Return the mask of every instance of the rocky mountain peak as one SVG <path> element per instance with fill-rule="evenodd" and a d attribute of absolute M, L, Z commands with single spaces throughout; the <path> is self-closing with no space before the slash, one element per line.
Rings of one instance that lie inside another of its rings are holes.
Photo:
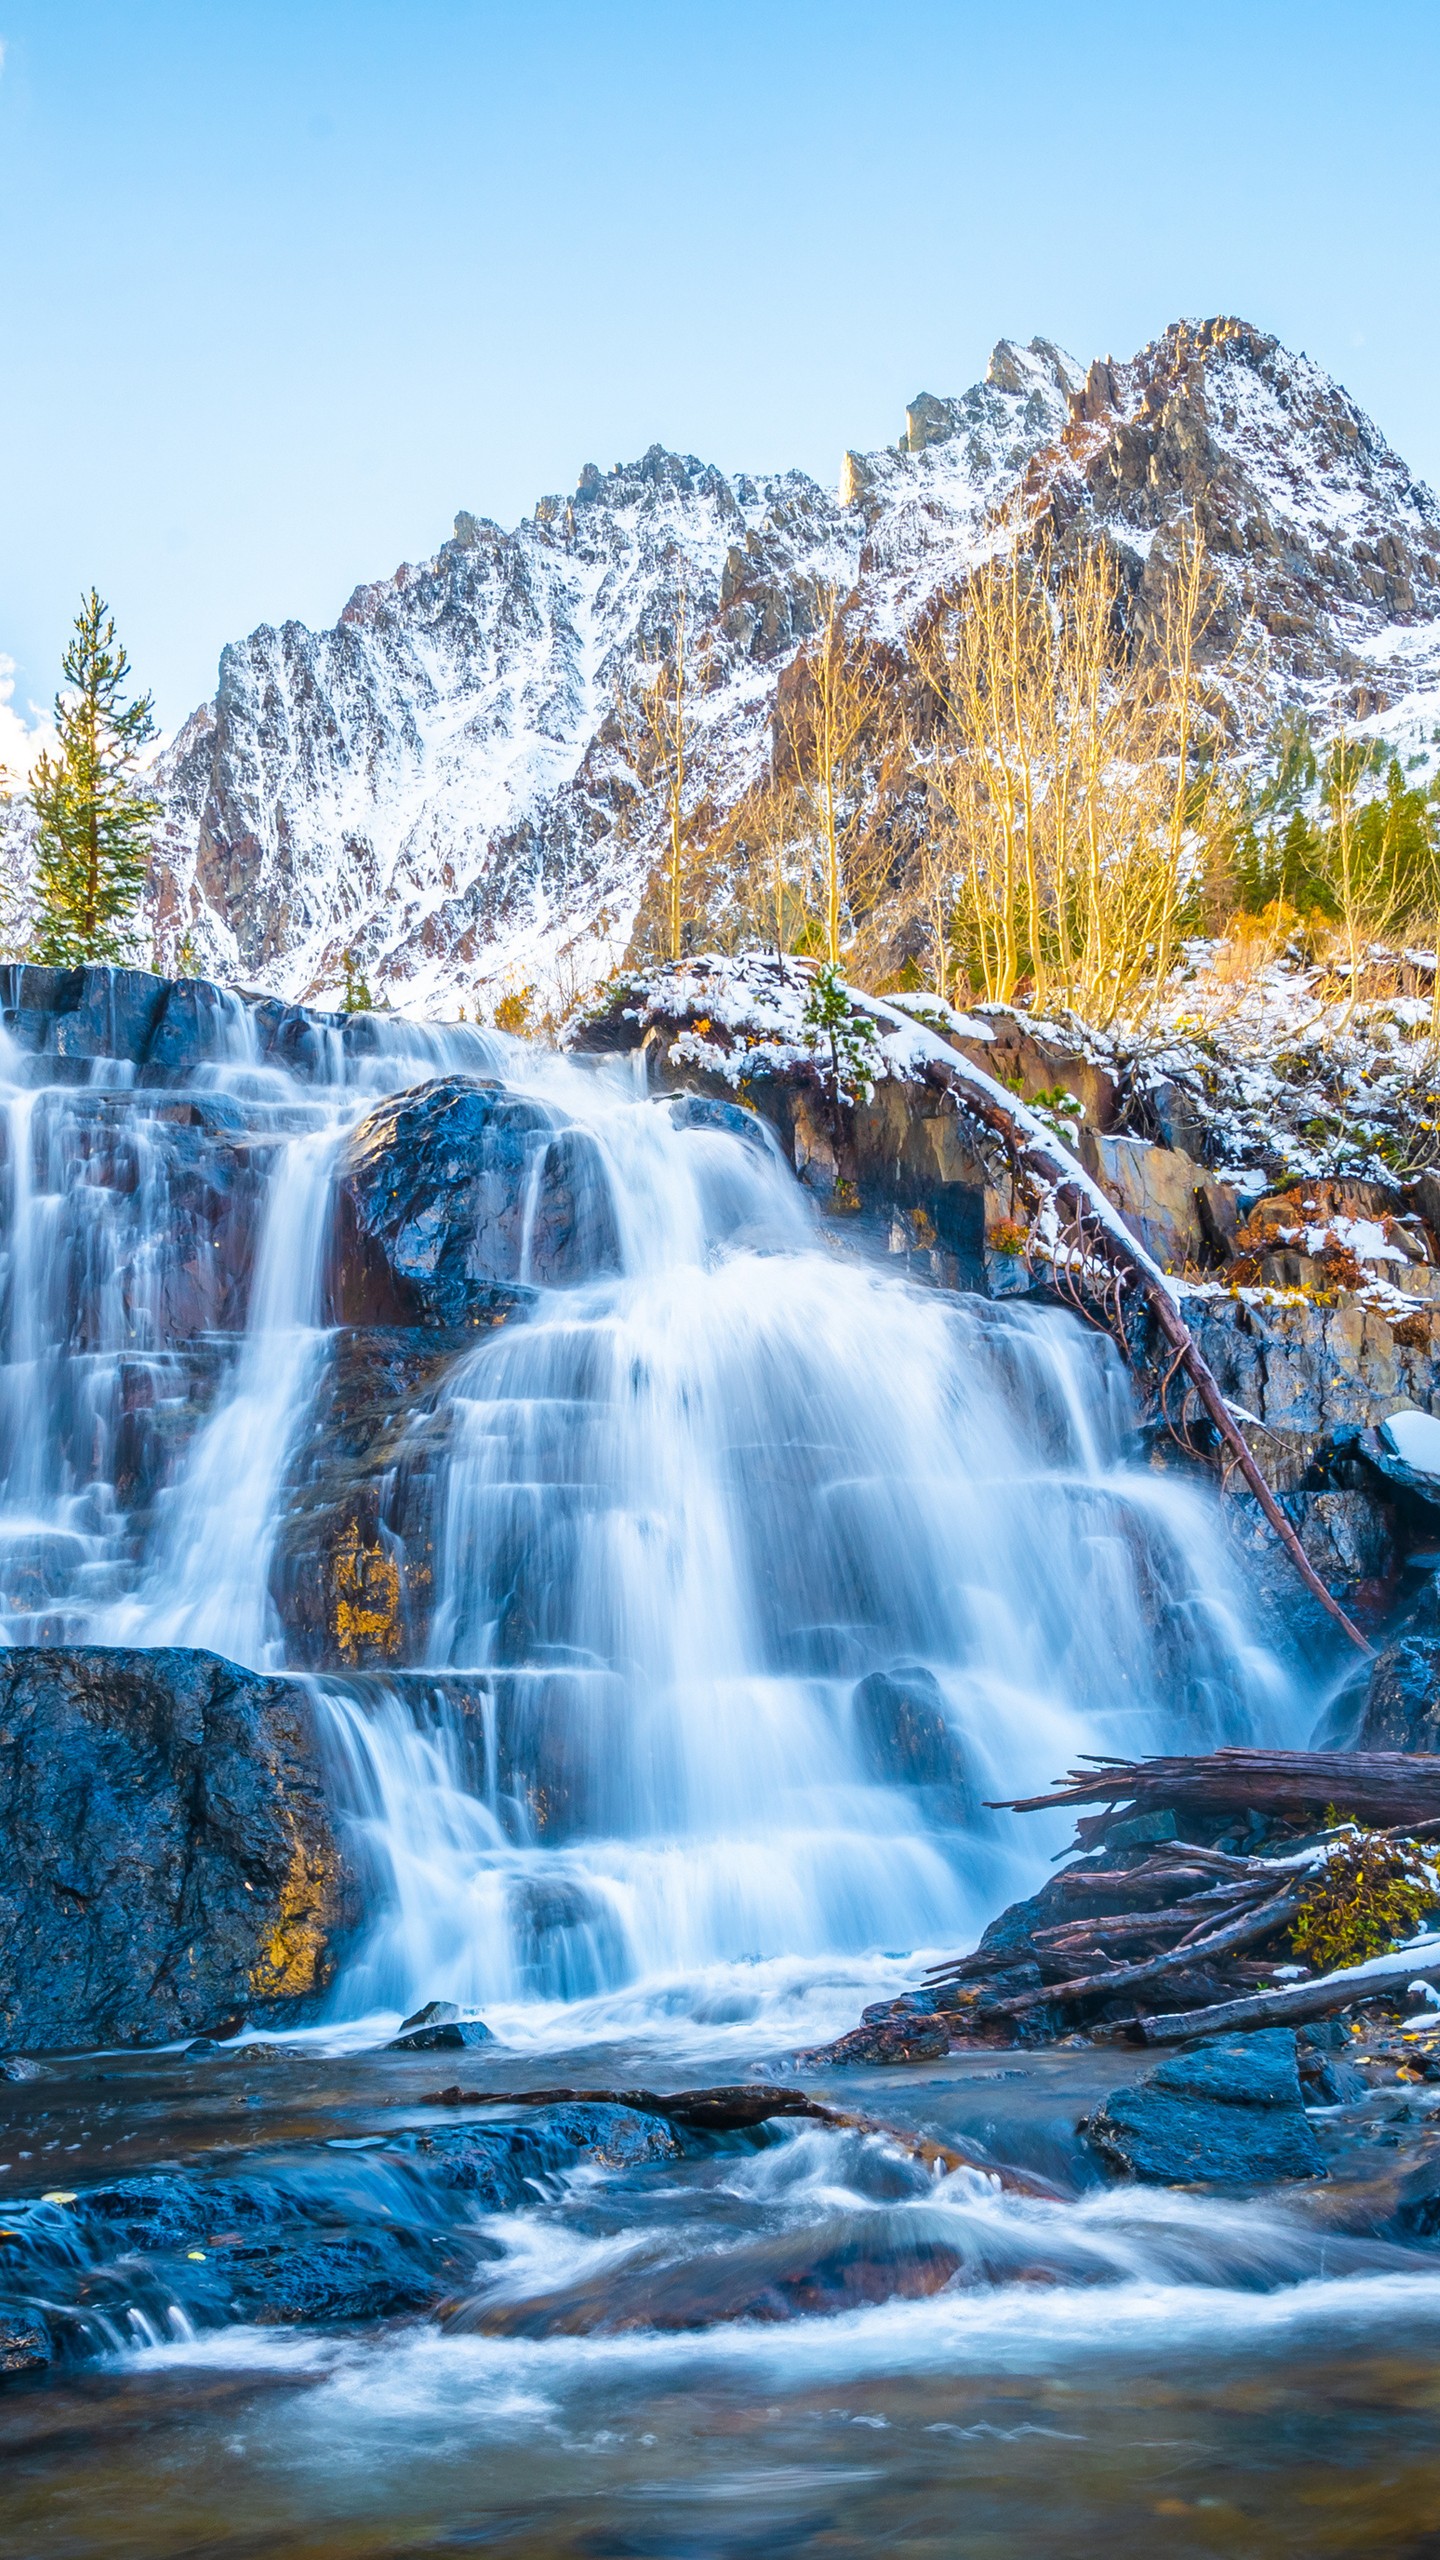
<path fill-rule="evenodd" d="M 637 805 L 614 708 L 639 652 L 672 631 L 679 588 L 699 668 L 690 769 L 713 819 L 766 767 L 777 684 L 815 626 L 822 590 L 838 585 L 876 640 L 895 650 L 916 616 L 999 542 L 1015 500 L 1064 547 L 1101 535 L 1117 550 L 1142 627 L 1184 523 L 1199 522 L 1226 593 L 1211 641 L 1261 656 L 1278 699 L 1402 727 L 1440 682 L 1440 509 L 1369 419 L 1322 369 L 1239 317 L 1176 322 L 1134 356 L 1081 365 L 1046 338 L 997 343 L 982 381 L 960 395 L 917 394 L 897 445 L 846 455 L 834 492 L 800 471 L 731 475 L 656 443 L 631 464 L 583 466 L 572 494 L 547 497 L 513 531 L 463 509 L 435 556 L 356 588 L 332 630 L 266 625 L 223 652 L 217 697 L 187 722 L 160 769 L 166 802 L 155 906 L 163 953 L 186 931 L 206 965 L 292 997 L 333 993 L 345 949 L 399 1002 L 482 1001 L 530 981 L 562 994 L 622 958 L 654 854 L 652 814 Z"/>

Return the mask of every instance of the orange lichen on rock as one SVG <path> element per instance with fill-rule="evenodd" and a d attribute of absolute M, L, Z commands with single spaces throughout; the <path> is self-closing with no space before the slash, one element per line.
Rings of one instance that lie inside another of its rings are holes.
<path fill-rule="evenodd" d="M 350 1521 L 331 1555 L 334 1602 L 333 1632 L 339 1657 L 350 1668 L 377 1659 L 393 1659 L 401 1649 L 401 1578 L 398 1558 L 377 1539 L 365 1542 L 357 1523 Z"/>

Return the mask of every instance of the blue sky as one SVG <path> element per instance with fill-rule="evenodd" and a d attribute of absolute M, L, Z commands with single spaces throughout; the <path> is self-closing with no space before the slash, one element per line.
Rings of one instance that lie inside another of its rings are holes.
<path fill-rule="evenodd" d="M 1434 108 L 1440 88 L 1440 7 L 1295 0 L 1130 5 L 1130 0 L 869 0 L 572 5 L 560 0 L 0 0 L 0 650 L 14 662 L 12 711 L 49 698 L 78 590 L 99 583 L 169 726 L 211 691 L 220 645 L 263 620 L 331 621 L 355 583 L 434 550 L 460 506 L 512 523 L 540 495 L 660 440 L 731 467 L 801 464 L 832 480 L 843 448 L 892 440 L 915 391 L 964 388 L 999 334 L 1054 336 L 1078 356 L 1130 352 L 1175 316 L 1238 311 L 1338 372 L 1423 477 L 1440 481 Z"/>

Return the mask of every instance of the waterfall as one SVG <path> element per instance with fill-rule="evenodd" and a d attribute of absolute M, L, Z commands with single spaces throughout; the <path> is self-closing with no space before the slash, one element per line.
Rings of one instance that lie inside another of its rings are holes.
<path fill-rule="evenodd" d="M 248 1009 L 234 1002 L 185 1079 L 138 1090 L 100 1062 L 82 1081 L 45 1084 L 45 1061 L 0 1055 L 6 1178 L 0 1557 L 8 1640 L 203 1644 L 267 1670 L 286 1660 L 269 1575 L 288 1471 L 326 1361 L 321 1292 L 332 1168 L 347 1131 L 377 1095 L 459 1069 L 494 1074 L 538 1106 L 520 1276 L 544 1274 L 534 1229 L 547 1148 L 558 1143 L 605 1210 L 606 1268 L 534 1291 L 532 1310 L 455 1353 L 441 1382 L 434 1611 L 427 1660 L 400 1677 L 317 1675 L 313 1686 L 370 1895 L 370 1923 L 334 1997 L 352 2020 L 441 1996 L 482 2012 L 511 2040 L 618 2034 L 676 2015 L 745 2031 L 855 2011 L 857 1986 L 888 1983 L 907 1950 L 952 1945 L 1034 1877 L 1056 1840 L 991 1808 L 995 1798 L 1041 1787 L 1079 1752 L 1298 1737 L 1301 1699 L 1256 1634 L 1211 1500 L 1139 1463 L 1128 1385 L 1111 1346 L 1066 1315 L 919 1288 L 823 1225 L 762 1125 L 727 1107 L 647 1095 L 633 1063 L 572 1064 L 499 1039 L 366 1017 L 360 1034 L 313 1043 L 304 1076 L 259 1059 Z"/>
<path fill-rule="evenodd" d="M 452 1371 L 430 1686 L 326 1685 L 346 1788 L 379 1884 L 380 1917 L 341 1994 L 351 2015 L 439 1996 L 482 2011 L 508 2035 L 617 2031 L 671 2013 L 743 2025 L 797 2014 L 808 1981 L 890 1950 L 952 1943 L 1033 1877 L 1040 1835 L 986 1809 L 986 1799 L 1042 1786 L 1076 1754 L 1289 1734 L 1296 1710 L 1281 1669 L 1256 1641 L 1209 1502 L 1137 1464 L 1129 1392 L 1111 1346 L 1067 1317 L 923 1291 L 829 1245 L 793 1177 L 761 1134 L 701 1123 L 692 1106 L 646 1099 L 624 1072 L 601 1077 L 550 1061 L 510 1071 L 591 1136 L 620 1241 L 620 1275 L 545 1293 L 532 1320 L 489 1337 Z"/>

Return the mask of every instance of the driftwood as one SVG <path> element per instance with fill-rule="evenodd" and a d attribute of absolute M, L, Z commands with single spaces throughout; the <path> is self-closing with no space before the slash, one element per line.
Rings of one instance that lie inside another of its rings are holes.
<path fill-rule="evenodd" d="M 827 2117 L 830 2111 L 798 2088 L 749 2083 L 694 2089 L 664 2094 L 641 2088 L 556 2087 L 518 2091 L 461 2088 L 458 2084 L 430 2094 L 426 2104 L 542 2107 L 575 2102 L 614 2105 L 657 2116 L 695 2131 L 747 2130 L 777 2117 Z"/>
<path fill-rule="evenodd" d="M 1361 1820 L 1410 1832 L 1440 1820 L 1440 1755 L 1387 1752 L 1291 1752 L 1230 1748 L 1208 1754 L 1115 1761 L 1075 1769 L 1047 1795 L 1008 1801 L 1003 1810 L 1036 1811 L 1087 1804 L 1125 1805 L 1139 1815 L 1153 1809 L 1205 1812 L 1256 1811 L 1305 1818 L 1332 1804 Z M 1098 1823 L 1080 1825 L 1082 1837 L 1105 1827 Z M 1187 1857 L 1216 1856 L 1186 1847 Z"/>
<path fill-rule="evenodd" d="M 1415 1948 L 1398 1954 L 1360 1976 L 1332 1976 L 1318 1982 L 1302 1983 L 1189 2011 L 1137 2018 L 1133 2032 L 1148 2045 L 1174 2044 L 1239 2029 L 1306 2023 L 1376 1998 L 1391 1997 L 1414 1981 L 1440 1985 L 1440 1948 L 1428 1958 Z"/>
<path fill-rule="evenodd" d="M 1292 1885 L 1292 1890 L 1275 1895 L 1201 1938 L 1188 1934 L 1169 1950 L 1136 1963 L 1115 1965 L 1104 1971 L 1057 1982 L 987 2003 L 987 2015 L 1019 2017 L 1042 2005 L 1109 1996 L 1156 1981 L 1168 1973 L 1186 1971 L 1208 1959 L 1261 1943 L 1295 1916 L 1304 1898 L 1303 1887 Z"/>
<path fill-rule="evenodd" d="M 1180 1369 L 1308 1589 L 1364 1655 L 1374 1650 L 1316 1573 L 1294 1529 L 1277 1502 L 1215 1378 L 1186 1325 L 1170 1280 L 1126 1227 L 1106 1197 L 1061 1142 L 995 1080 L 899 1010 L 873 998 L 858 999 L 889 1030 L 904 1030 L 930 1050 L 927 1081 L 951 1091 L 958 1105 L 1000 1138 L 1012 1162 L 1041 1185 L 1068 1223 L 1075 1242 L 1055 1265 L 1057 1277 L 1082 1277 L 1092 1259 L 1109 1269 L 1117 1301 L 1127 1284 L 1145 1300 L 1173 1354 L 1167 1379 Z"/>
<path fill-rule="evenodd" d="M 1051 2200 L 1064 2200 L 1063 2192 L 1037 2173 L 993 2161 L 977 2147 L 957 2140 L 945 2142 L 861 2113 L 836 2109 L 796 2088 L 752 2083 L 660 2093 L 642 2089 L 553 2088 L 518 2092 L 466 2089 L 456 2085 L 431 2093 L 425 2104 L 536 2107 L 572 2102 L 616 2105 L 658 2116 L 689 2131 L 714 2132 L 753 2129 L 778 2118 L 807 2118 L 836 2129 L 857 2131 L 887 2139 L 932 2172 L 971 2168 L 995 2179 L 1005 2191 Z"/>

